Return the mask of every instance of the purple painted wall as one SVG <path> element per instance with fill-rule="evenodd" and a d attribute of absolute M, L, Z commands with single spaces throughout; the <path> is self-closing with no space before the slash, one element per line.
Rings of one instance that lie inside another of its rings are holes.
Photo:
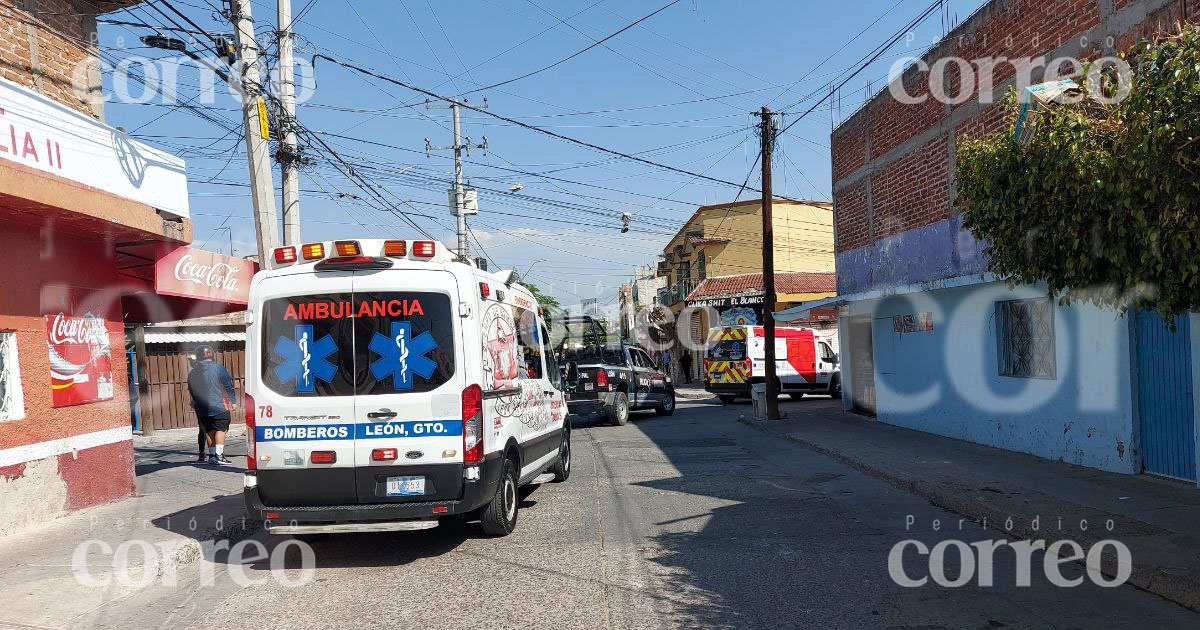
<path fill-rule="evenodd" d="M 945 220 L 882 239 L 864 247 L 839 253 L 836 257 L 837 287 L 839 295 L 847 295 L 963 276 L 988 272 L 988 259 L 983 252 L 984 244 L 962 228 L 962 215 L 955 215 Z"/>

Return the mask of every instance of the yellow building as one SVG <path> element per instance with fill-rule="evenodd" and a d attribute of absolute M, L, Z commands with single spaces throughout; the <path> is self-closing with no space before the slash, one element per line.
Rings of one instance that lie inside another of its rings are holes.
<path fill-rule="evenodd" d="M 666 279 L 667 286 L 659 292 L 659 304 L 670 309 L 678 317 L 686 307 L 713 307 L 721 321 L 709 321 L 710 317 L 690 308 L 677 323 L 678 335 L 690 334 L 697 342 L 705 339 L 707 327 L 735 323 L 760 324 L 763 320 L 762 227 L 761 200 L 701 206 L 664 248 L 657 272 Z M 777 311 L 797 303 L 836 295 L 832 203 L 816 201 L 792 201 L 776 199 L 772 207 L 777 303 L 771 306 Z M 819 311 L 812 314 L 813 321 L 800 324 L 826 328 L 833 328 L 833 314 Z"/>

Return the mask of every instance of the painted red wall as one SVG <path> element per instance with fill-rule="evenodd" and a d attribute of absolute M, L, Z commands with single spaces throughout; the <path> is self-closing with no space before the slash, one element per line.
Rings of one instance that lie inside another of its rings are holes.
<path fill-rule="evenodd" d="M 103 239 L 72 235 L 51 229 L 43 230 L 0 218 L 0 330 L 11 330 L 17 333 L 20 373 L 25 406 L 25 419 L 0 422 L 0 449 L 4 449 L 129 425 L 130 420 L 124 348 L 124 336 L 114 244 Z M 41 301 L 45 287 L 56 284 L 79 287 L 95 291 L 105 298 L 102 312 L 107 324 L 111 348 L 114 395 L 112 400 L 70 407 L 52 408 L 48 350 Z"/>

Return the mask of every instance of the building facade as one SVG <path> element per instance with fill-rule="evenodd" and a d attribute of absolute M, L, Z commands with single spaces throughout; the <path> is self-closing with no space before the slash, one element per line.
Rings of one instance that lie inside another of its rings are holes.
<path fill-rule="evenodd" d="M 700 207 L 664 248 L 657 270 L 664 283 L 658 294 L 658 305 L 671 311 L 676 339 L 687 339 L 693 348 L 703 348 L 709 327 L 730 324 L 758 324 L 763 321 L 764 309 L 780 310 L 798 302 L 832 296 L 834 292 L 833 216 L 830 202 L 774 200 L 772 210 L 777 302 L 771 305 L 764 304 L 762 257 L 762 223 L 761 200 L 756 199 Z M 693 377 L 699 377 L 701 360 L 692 360 Z M 668 357 L 676 367 L 681 348 Z"/>
<path fill-rule="evenodd" d="M 1045 64 L 1017 68 L 1016 59 L 1096 58 L 1123 50 L 1147 35 L 1172 29 L 1178 19 L 1200 12 L 1198 0 L 991 0 L 835 130 L 832 137 L 833 185 L 845 405 L 888 423 L 1104 470 L 1128 473 L 1150 472 L 1192 480 L 1196 479 L 1195 380 L 1199 375 L 1191 349 L 1200 338 L 1200 318 L 1182 315 L 1174 332 L 1152 313 L 1121 312 L 1084 305 L 1060 306 L 1041 286 L 1008 286 L 990 273 L 983 245 L 962 228 L 962 216 L 954 210 L 955 145 L 965 136 L 1002 129 L 1006 123 L 998 100 L 1009 86 L 1041 82 L 1046 76 Z M 950 86 L 951 99 L 933 99 L 931 86 Z M 991 62 L 992 90 L 977 71 Z"/>
<path fill-rule="evenodd" d="M 128 496 L 135 490 L 124 330 L 126 315 L 152 302 L 129 297 L 143 288 L 126 270 L 191 240 L 185 168 L 181 159 L 139 142 L 103 122 L 98 53 L 95 47 L 96 11 L 114 10 L 134 3 L 0 0 L 0 264 L 5 270 L 0 276 L 0 504 L 12 509 L 0 510 L 0 536 L 73 510 Z"/>

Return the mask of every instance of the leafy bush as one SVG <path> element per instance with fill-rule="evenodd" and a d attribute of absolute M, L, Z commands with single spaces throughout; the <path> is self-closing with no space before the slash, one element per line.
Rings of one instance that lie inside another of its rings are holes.
<path fill-rule="evenodd" d="M 1032 138 L 1024 147 L 1013 140 L 1018 100 L 1011 90 L 1005 101 L 1010 123 L 1008 131 L 959 141 L 956 169 L 956 206 L 964 212 L 964 225 L 986 244 L 992 270 L 1011 284 L 1044 282 L 1062 302 L 1080 299 L 1125 310 L 1130 305 L 1156 309 L 1165 316 L 1200 308 L 1200 141 L 1200 30 L 1186 26 L 1180 33 L 1155 42 L 1144 42 L 1125 56 L 1132 69 L 1132 88 L 1126 98 L 1108 106 L 1087 98 L 1076 104 L 1056 106 L 1039 113 Z M 1104 71 L 1082 81 L 1085 87 L 1098 87 L 1098 93 L 1113 95 L 1117 82 L 1113 72 Z"/>

